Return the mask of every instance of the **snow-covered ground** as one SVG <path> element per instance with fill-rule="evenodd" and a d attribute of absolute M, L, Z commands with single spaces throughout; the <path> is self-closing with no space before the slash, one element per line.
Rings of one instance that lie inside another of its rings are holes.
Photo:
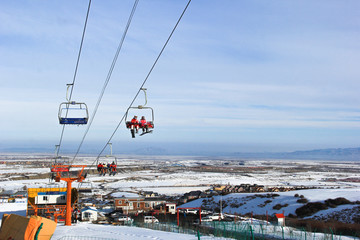
<path fill-rule="evenodd" d="M 295 214 L 295 210 L 304 204 L 296 201 L 302 196 L 310 202 L 321 201 L 342 197 L 352 202 L 360 201 L 360 162 L 354 162 L 275 160 L 259 160 L 195 158 L 178 156 L 144 157 L 127 157 L 123 156 L 118 158 L 118 166 L 121 171 L 115 176 L 100 176 L 93 174 L 89 174 L 87 180 L 95 191 L 103 195 L 110 194 L 114 196 L 130 195 L 135 196 L 141 191 L 152 191 L 162 194 L 177 196 L 193 190 L 207 190 L 216 184 L 225 185 L 256 184 L 265 186 L 300 187 L 316 188 L 286 192 L 270 193 L 233 193 L 228 195 L 196 200 L 186 203 L 181 207 L 197 207 L 206 205 L 216 207 L 223 203 L 223 212 L 230 214 L 244 214 L 249 213 L 265 215 L 266 211 L 270 215 L 276 213 Z M 48 173 L 52 157 L 20 156 L 0 156 L 0 189 L 16 191 L 31 187 L 44 187 L 55 184 L 44 176 L 36 178 L 36 174 Z M 82 223 L 76 226 L 66 227 L 59 224 L 53 239 L 58 239 L 59 236 L 77 234 L 89 234 L 109 238 L 119 239 L 117 235 L 131 239 L 198 239 L 194 236 L 184 235 L 170 236 L 168 233 L 130 227 L 108 226 L 99 226 Z M 322 217 L 357 207 L 359 205 L 339 205 L 339 206 L 320 211 L 309 217 Z M 24 215 L 26 206 L 20 203 L 14 204 L 0 204 L 0 213 L 11 212 Z M 95 162 L 93 157 L 82 157 L 73 164 L 91 164 Z M 281 205 L 281 209 L 274 209 L 274 205 Z M 60 183 L 59 187 L 65 187 L 65 183 Z M 74 182 L 72 187 L 77 187 L 78 183 Z M 26 177 L 32 175 L 32 180 Z M 211 239 L 202 237 L 201 239 Z"/>
<path fill-rule="evenodd" d="M 143 228 L 132 227 L 124 226 L 97 225 L 85 223 L 81 223 L 74 226 L 69 227 L 65 226 L 58 226 L 52 239 L 59 239 L 63 236 L 91 236 L 92 238 L 113 239 L 120 239 L 143 240 L 168 240 L 172 239 L 183 240 L 192 240 L 199 239 L 194 235 L 190 235 L 184 234 L 159 231 Z M 206 240 L 211 239 L 225 239 L 223 238 L 216 238 L 204 236 L 200 238 Z"/>
<path fill-rule="evenodd" d="M 83 238 L 90 237 L 93 239 L 120 239 L 143 240 L 167 240 L 171 239 L 184 240 L 192 240 L 199 239 L 194 235 L 192 235 L 159 231 L 143 228 L 132 227 L 124 226 L 98 225 L 89 223 L 84 223 L 80 222 L 76 224 L 71 226 L 66 226 L 62 223 L 59 223 L 52 238 L 52 239 L 56 240 L 61 238 L 65 236 L 78 236 Z M 26 203 L 0 203 L 0 217 L 2 218 L 3 214 L 11 214 L 11 213 L 23 216 L 27 215 L 26 214 Z M 217 238 L 205 236 L 200 238 L 206 240 L 215 239 L 226 239 L 224 238 Z M 1 224 L 1 218 L 0 220 L 0 226 Z"/>
<path fill-rule="evenodd" d="M 251 213 L 255 215 L 272 215 L 284 212 L 284 215 L 295 214 L 295 210 L 304 205 L 296 201 L 300 198 L 295 196 L 295 194 L 304 196 L 310 202 L 319 202 L 329 199 L 335 199 L 341 197 L 353 202 L 360 200 L 360 188 L 354 188 L 352 189 L 316 189 L 302 190 L 274 193 L 235 193 L 224 196 L 215 196 L 211 199 L 205 200 L 210 206 L 215 204 L 218 208 L 222 202 L 227 205 L 223 207 L 223 212 L 233 214 L 238 214 L 242 215 Z M 312 216 L 307 217 L 309 218 L 317 216 L 332 214 L 336 212 L 340 212 L 346 209 L 352 209 L 360 205 L 352 205 L 348 204 L 346 205 L 340 205 L 334 208 L 330 208 L 326 210 L 319 211 Z M 198 199 L 182 205 L 181 207 L 199 207 L 204 204 L 204 199 Z M 278 210 L 272 207 L 279 205 L 285 206 Z"/>
<path fill-rule="evenodd" d="M 78 239 L 101 239 L 105 240 L 120 239 L 143 240 L 147 240 L 151 239 L 156 240 L 167 240 L 171 239 L 184 240 L 194 240 L 199 238 L 196 234 L 186 234 L 153 230 L 144 228 L 125 226 L 101 225 L 82 222 L 79 222 L 70 226 L 66 226 L 62 223 L 59 223 L 52 237 L 55 240 L 60 239 L 64 237 L 68 237 L 68 239 L 76 239 L 72 237 L 78 237 Z M 0 206 L 0 215 L 2 219 L 4 213 L 10 214 L 12 213 L 23 216 L 26 215 L 26 203 L 2 203 Z M 269 232 L 272 237 L 277 229 L 278 235 L 282 240 L 281 236 L 285 233 L 285 240 L 291 233 L 292 239 L 303 239 L 302 237 L 304 233 L 292 228 L 285 228 L 271 226 L 265 230 Z M 313 239 L 320 240 L 333 238 L 331 239 L 352 240 L 356 240 L 360 239 L 356 237 L 338 236 L 329 236 L 317 233 L 307 233 L 309 239 Z M 249 224 L 254 222 L 253 227 L 253 232 L 264 232 L 264 226 L 259 225 L 256 221 L 244 219 L 243 224 Z M 201 240 L 209 240 L 213 239 L 224 240 L 230 240 L 227 238 L 201 235 Z M 225 228 L 221 225 L 221 231 Z M 1 224 L 1 219 L 0 220 L 0 226 Z"/>

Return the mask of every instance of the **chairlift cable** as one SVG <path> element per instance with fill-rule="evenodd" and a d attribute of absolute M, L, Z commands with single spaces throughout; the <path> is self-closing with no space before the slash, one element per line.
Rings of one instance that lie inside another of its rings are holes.
<path fill-rule="evenodd" d="M 129 108 L 132 106 L 139 94 L 142 90 L 143 86 L 144 86 L 153 70 L 162 54 L 167 45 L 176 29 L 186 11 L 191 1 L 192 0 L 189 0 L 186 6 L 183 11 L 174 27 L 165 43 L 160 52 L 158 56 L 150 69 L 150 70 L 135 96 L 129 106 Z M 94 161 L 91 166 L 92 166 L 96 163 L 95 162 L 97 163 L 100 157 L 106 148 L 106 147 L 111 141 L 117 131 L 122 123 L 126 115 L 126 113 L 125 113 L 119 122 L 115 129 L 111 135 L 109 139 Z"/>
<path fill-rule="evenodd" d="M 74 73 L 72 84 L 68 100 L 68 102 L 71 102 L 71 99 L 75 82 L 76 78 L 81 55 L 83 43 L 85 35 L 88 19 L 89 14 L 91 5 L 91 0 L 89 0 L 87 12 L 83 30 L 82 35 L 81 41 L 77 58 L 77 60 Z M 61 146 L 65 128 L 65 124 L 64 124 L 62 129 L 60 138 L 59 143 L 57 148 L 56 157 L 58 156 Z M 66 111 L 66 116 L 67 118 L 69 108 Z"/>
<path fill-rule="evenodd" d="M 123 34 L 121 39 L 114 57 L 110 68 L 105 81 L 101 92 L 96 105 L 93 112 L 92 117 L 91 117 L 86 130 L 80 143 L 76 153 L 73 158 L 72 162 L 74 162 L 76 157 L 78 155 L 84 141 L 91 126 L 96 114 L 107 86 L 109 82 L 113 71 L 120 52 L 129 28 L 133 17 L 137 6 L 139 1 L 140 0 L 135 0 L 133 7 L 126 26 Z"/>

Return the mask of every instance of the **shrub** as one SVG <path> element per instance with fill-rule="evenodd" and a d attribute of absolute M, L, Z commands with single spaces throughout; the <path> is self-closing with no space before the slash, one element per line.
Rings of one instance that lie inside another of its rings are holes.
<path fill-rule="evenodd" d="M 239 208 L 241 205 L 237 203 L 232 203 L 230 204 L 231 208 Z"/>
<path fill-rule="evenodd" d="M 333 199 L 329 199 L 325 200 L 325 203 L 330 207 L 335 207 L 339 205 L 350 204 L 351 204 L 351 202 L 345 198 L 339 197 L 340 198 Z"/>
<path fill-rule="evenodd" d="M 360 224 L 356 224 L 337 222 L 336 221 L 330 222 L 320 221 L 308 219 L 305 220 L 301 219 L 289 218 L 290 216 L 287 219 L 287 225 L 290 226 L 300 228 L 304 228 L 308 231 L 314 231 L 314 230 L 326 233 L 332 233 L 336 234 L 354 236 L 358 236 L 360 233 Z"/>
<path fill-rule="evenodd" d="M 297 200 L 297 203 L 308 203 L 308 200 L 305 198 L 301 198 Z"/>
<path fill-rule="evenodd" d="M 296 216 L 295 215 L 290 213 L 288 216 L 290 218 L 296 218 Z"/>
<path fill-rule="evenodd" d="M 294 197 L 299 197 L 299 194 L 295 194 Z"/>
<path fill-rule="evenodd" d="M 279 210 L 284 207 L 287 207 L 289 205 L 287 204 L 283 204 L 285 205 L 279 204 L 275 204 L 277 205 L 273 206 L 273 209 L 278 210 Z"/>
<path fill-rule="evenodd" d="M 310 216 L 317 212 L 321 210 L 324 210 L 328 208 L 329 207 L 325 204 L 320 202 L 311 202 L 297 209 L 296 210 L 295 212 L 298 217 L 303 217 Z"/>
<path fill-rule="evenodd" d="M 266 196 L 267 195 L 259 194 L 255 194 L 255 196 L 261 198 L 265 198 Z"/>

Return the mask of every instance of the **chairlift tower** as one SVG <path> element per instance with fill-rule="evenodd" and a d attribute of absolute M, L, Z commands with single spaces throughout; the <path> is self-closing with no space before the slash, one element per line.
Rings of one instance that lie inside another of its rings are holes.
<path fill-rule="evenodd" d="M 84 176 L 84 168 L 88 166 L 86 165 L 55 165 L 57 166 L 52 166 L 52 168 L 56 174 L 55 178 L 55 182 L 65 181 L 67 184 L 67 190 L 65 220 L 65 225 L 67 226 L 71 226 L 71 215 L 72 211 L 71 202 L 71 196 L 72 182 L 76 181 L 81 182 L 86 178 L 86 173 Z M 80 170 L 74 172 L 76 174 L 71 174 L 72 172 L 70 172 L 70 168 L 80 168 Z M 64 176 L 61 175 L 66 175 Z"/>

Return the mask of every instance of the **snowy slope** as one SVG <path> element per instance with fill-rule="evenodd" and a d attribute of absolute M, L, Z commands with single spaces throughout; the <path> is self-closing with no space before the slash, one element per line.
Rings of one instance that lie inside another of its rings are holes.
<path fill-rule="evenodd" d="M 340 197 L 346 198 L 350 201 L 360 201 L 360 188 L 354 188 L 350 189 L 316 189 L 292 191 L 288 192 L 270 193 L 236 193 L 223 196 L 215 196 L 211 198 L 199 199 L 190 202 L 182 205 L 179 207 L 201 207 L 208 206 L 214 208 L 215 206 L 219 208 L 221 200 L 223 203 L 223 213 L 240 214 L 246 214 L 251 212 L 255 215 L 266 215 L 266 211 L 270 215 L 277 213 L 281 213 L 284 211 L 285 215 L 294 214 L 296 209 L 304 205 L 303 203 L 299 203 L 296 201 L 300 198 L 295 196 L 295 194 L 302 195 L 311 202 L 322 202 L 328 199 L 334 199 Z M 318 212 L 313 216 L 324 215 L 329 215 L 342 210 L 357 207 L 359 205 L 341 205 L 335 208 L 332 208 Z M 272 208 L 278 204 L 284 206 L 279 209 Z"/>
<path fill-rule="evenodd" d="M 59 239 L 64 236 L 82 236 L 94 238 L 107 239 L 116 239 L 147 240 L 151 239 L 156 240 L 167 240 L 171 239 L 184 240 L 193 240 L 198 239 L 195 235 L 191 235 L 167 232 L 151 230 L 149 229 L 123 226 L 101 225 L 85 223 L 80 222 L 80 223 L 70 226 L 66 226 L 62 223 L 59 223 L 52 238 L 54 240 Z M 4 213 L 11 214 L 11 213 L 23 216 L 27 215 L 26 214 L 26 204 L 22 203 L 0 203 L 0 218 L 1 220 Z M 224 238 L 218 238 L 203 236 L 200 238 L 205 240 L 216 239 L 226 239 Z"/>

